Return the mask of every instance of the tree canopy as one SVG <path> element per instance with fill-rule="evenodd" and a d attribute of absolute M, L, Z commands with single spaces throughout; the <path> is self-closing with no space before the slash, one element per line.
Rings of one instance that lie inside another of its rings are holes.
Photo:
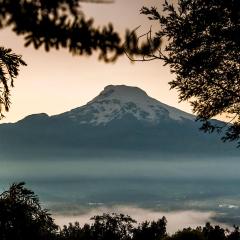
<path fill-rule="evenodd" d="M 148 61 L 158 59 L 163 60 L 164 64 L 169 66 L 171 70 L 177 77 L 169 83 L 172 88 L 177 89 L 179 93 L 179 97 L 180 101 L 190 101 L 194 112 L 197 116 L 197 120 L 201 120 L 203 130 L 209 132 L 217 131 L 225 133 L 223 140 L 236 140 L 240 138 L 240 31 L 240 0 L 179 0 L 176 5 L 167 0 L 162 5 L 161 11 L 155 7 L 149 8 L 143 7 L 141 13 L 147 15 L 149 19 L 159 23 L 159 28 L 154 36 L 151 29 L 146 35 L 150 45 L 157 41 L 162 42 L 161 47 L 156 50 L 154 49 L 147 53 L 139 60 L 144 61 Z M 218 124 L 214 121 L 209 120 L 220 115 L 229 116 L 229 124 Z"/>
<path fill-rule="evenodd" d="M 12 184 L 8 190 L 4 192 L 0 195 L 0 240 L 27 240 L 34 239 L 39 240 L 52 239 L 51 237 L 55 235 L 58 227 L 53 221 L 50 215 L 46 209 L 42 209 L 38 197 L 34 193 L 34 192 L 26 188 L 23 183 L 19 183 L 15 184 Z"/>
<path fill-rule="evenodd" d="M 236 225 L 231 231 L 223 228 L 218 225 L 214 226 L 207 222 L 203 227 L 199 226 L 195 228 L 188 227 L 171 234 L 167 233 L 167 221 L 165 217 L 160 218 L 156 221 L 149 221 L 142 222 L 137 225 L 137 222 L 129 216 L 122 214 L 110 213 L 104 213 L 91 218 L 92 224 L 86 223 L 82 226 L 77 222 L 68 224 L 61 227 L 56 225 L 48 210 L 42 208 L 37 195 L 31 190 L 27 188 L 24 183 L 13 183 L 9 189 L 0 194 L 0 239 L 3 240 L 86 240 L 171 240 L 240 240 L 240 234 L 239 229 Z"/>
<path fill-rule="evenodd" d="M 43 0 L 22 0 L 20 1 L 0 0 L 0 28 L 11 27 L 12 31 L 19 35 L 24 36 L 25 42 L 25 46 L 33 45 L 37 49 L 44 45 L 45 50 L 48 51 L 53 48 L 57 49 L 62 48 L 68 49 L 70 53 L 80 55 L 91 55 L 93 51 L 98 50 L 100 53 L 99 58 L 107 61 L 114 61 L 121 52 L 122 54 L 121 39 L 118 33 L 114 31 L 114 29 L 111 23 L 108 25 L 101 28 L 94 26 L 94 22 L 93 18 L 87 19 L 85 16 L 80 4 L 82 2 L 89 2 L 106 3 L 111 2 L 106 0 L 53 0 L 49 1 Z M 107 53 L 112 53 L 111 57 Z"/>
<path fill-rule="evenodd" d="M 17 1 L 7 0 L 0 0 L 0 29 L 8 27 L 16 34 L 24 37 L 25 46 L 33 46 L 37 49 L 43 47 L 47 51 L 54 49 L 67 49 L 72 55 L 90 55 L 94 52 L 99 52 L 99 59 L 109 63 L 115 61 L 118 57 L 124 53 L 123 43 L 128 39 L 129 31 L 126 30 L 126 35 L 123 39 L 119 33 L 115 31 L 111 23 L 102 27 L 95 26 L 93 18 L 86 18 L 81 6 L 81 2 L 98 3 L 111 3 L 111 0 L 24 0 Z M 8 111 L 10 103 L 10 88 L 13 87 L 13 81 L 18 75 L 20 65 L 26 65 L 20 56 L 13 53 L 11 49 L 0 47 L 0 117 L 3 117 L 3 110 Z"/>

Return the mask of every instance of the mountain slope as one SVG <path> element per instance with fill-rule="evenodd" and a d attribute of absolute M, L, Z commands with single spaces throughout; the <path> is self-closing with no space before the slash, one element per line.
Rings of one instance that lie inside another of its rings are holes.
<path fill-rule="evenodd" d="M 136 87 L 131 87 L 123 85 L 115 86 L 109 85 L 96 97 L 86 105 L 63 114 L 60 116 L 67 116 L 73 120 L 81 124 L 101 125 L 105 125 L 115 119 L 120 119 L 127 114 L 130 114 L 138 120 L 156 124 L 160 122 L 164 118 L 169 118 L 175 120 L 180 120 L 183 118 L 187 119 L 194 120 L 194 116 L 186 113 L 177 109 L 164 104 L 150 97 L 142 90 Z"/>
<path fill-rule="evenodd" d="M 229 144 L 223 143 L 219 140 L 219 136 L 204 134 L 198 130 L 199 125 L 194 120 L 194 116 L 162 103 L 150 97 L 141 89 L 122 85 L 118 86 L 109 85 L 98 96 L 84 106 L 72 110 L 55 116 L 49 116 L 45 114 L 38 114 L 29 116 L 16 123 L 6 124 L 0 125 L 0 158 L 45 158 L 49 157 L 54 158 L 108 157 L 117 156 L 144 157 L 159 157 L 166 156 L 170 157 L 179 155 L 186 156 L 239 156 L 239 151 L 235 148 L 234 144 Z"/>

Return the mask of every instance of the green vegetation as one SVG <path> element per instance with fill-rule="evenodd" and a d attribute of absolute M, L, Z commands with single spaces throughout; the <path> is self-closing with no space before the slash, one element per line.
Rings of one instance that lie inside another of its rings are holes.
<path fill-rule="evenodd" d="M 0 195 L 0 239 L 3 240 L 74 240 L 240 240 L 240 233 L 239 228 L 235 226 L 233 231 L 226 230 L 218 226 L 212 226 L 209 222 L 203 227 L 198 227 L 194 229 L 188 228 L 179 231 L 172 235 L 168 234 L 166 229 L 167 221 L 165 216 L 156 221 L 147 222 L 147 221 L 138 224 L 135 220 L 128 216 L 121 214 L 106 214 L 92 217 L 93 223 L 80 226 L 77 222 L 61 228 L 55 224 L 53 219 L 47 210 L 42 208 L 38 198 L 33 192 L 25 187 L 24 183 L 12 184 L 9 189 Z"/>

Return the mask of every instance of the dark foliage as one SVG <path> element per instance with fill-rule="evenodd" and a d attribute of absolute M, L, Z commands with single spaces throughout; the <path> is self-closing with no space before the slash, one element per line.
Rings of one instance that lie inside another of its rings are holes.
<path fill-rule="evenodd" d="M 234 226 L 234 231 L 231 232 L 228 236 L 228 240 L 240 240 L 240 236 L 239 227 L 238 226 Z"/>
<path fill-rule="evenodd" d="M 167 237 L 166 240 L 206 240 L 206 238 L 204 238 L 204 236 L 201 230 L 201 228 L 194 229 L 190 228 L 187 228 L 177 232 L 171 236 Z"/>
<path fill-rule="evenodd" d="M 75 240 L 79 239 L 86 240 L 128 240 L 132 239 L 131 234 L 133 230 L 133 224 L 137 222 L 130 217 L 122 214 L 116 214 L 104 214 L 100 216 L 95 216 L 91 219 L 95 221 L 92 225 L 86 224 L 81 228 L 79 223 L 71 224 L 71 222 L 68 226 L 64 226 L 60 233 L 60 239 L 70 239 Z"/>
<path fill-rule="evenodd" d="M 5 111 L 9 111 L 10 102 L 10 98 L 9 100 L 10 94 L 10 87 L 13 87 L 13 83 L 15 78 L 18 76 L 19 70 L 20 65 L 26 65 L 24 61 L 20 58 L 22 57 L 17 55 L 13 53 L 12 53 L 11 49 L 6 49 L 2 47 L 0 47 L 0 120 L 3 116 L 2 111 L 2 107 L 4 107 Z"/>
<path fill-rule="evenodd" d="M 53 49 L 67 49 L 72 55 L 90 55 L 94 52 L 99 52 L 99 59 L 109 63 L 115 61 L 118 57 L 124 53 L 123 43 L 130 40 L 129 35 L 135 36 L 127 31 L 125 39 L 121 39 L 120 35 L 114 29 L 111 23 L 102 27 L 95 26 L 93 18 L 87 19 L 82 10 L 80 4 L 81 2 L 98 3 L 110 3 L 113 1 L 105 0 L 21 0 L 17 1 L 9 0 L 0 0 L 0 29 L 10 27 L 16 34 L 24 37 L 25 42 L 25 46 L 31 45 L 38 49 L 43 46 L 47 52 Z M 17 76 L 20 64 L 25 65 L 20 56 L 10 53 L 11 50 L 0 48 L 0 88 L 0 106 L 5 108 L 5 112 L 9 110 L 9 103 L 10 89 L 13 85 L 13 79 Z M 2 118 L 3 109 L 0 108 L 0 113 Z M 129 42 L 129 47 L 135 45 Z"/>
<path fill-rule="evenodd" d="M 226 231 L 222 228 L 218 226 L 213 227 L 210 223 L 207 223 L 203 229 L 202 230 L 203 236 L 204 234 L 205 239 L 209 240 L 211 239 L 222 240 L 226 239 L 225 232 Z"/>
<path fill-rule="evenodd" d="M 156 221 L 148 222 L 146 221 L 140 224 L 137 228 L 133 229 L 133 240 L 146 240 L 144 239 L 153 240 L 158 240 L 162 239 L 167 236 L 166 227 L 167 221 L 165 217 L 162 218 L 155 222 Z"/>
<path fill-rule="evenodd" d="M 93 19 L 86 19 L 81 9 L 80 4 L 81 0 L 53 0 L 49 1 L 43 0 L 23 0 L 19 1 L 5 0 L 0 0 L 0 28 L 4 28 L 10 26 L 16 34 L 24 36 L 25 42 L 25 46 L 33 45 L 37 49 L 44 45 L 45 50 L 48 51 L 52 48 L 58 49 L 61 48 L 67 48 L 72 54 L 81 55 L 91 55 L 93 51 L 98 50 L 100 53 L 99 58 L 107 61 L 114 61 L 118 55 L 123 53 L 120 37 L 118 33 L 114 31 L 113 26 L 110 24 L 101 28 L 95 27 Z M 89 2 L 109 2 L 99 0 L 97 1 L 86 1 Z M 112 52 L 111 56 L 107 55 Z"/>
<path fill-rule="evenodd" d="M 64 225 L 63 227 L 64 228 L 60 230 L 59 237 L 60 240 L 68 239 L 75 240 L 81 239 L 84 240 L 91 240 L 93 239 L 93 235 L 91 230 L 91 226 L 88 224 L 86 224 L 82 227 L 81 228 L 78 222 L 73 223 L 75 224 L 69 223 L 69 225 L 68 226 Z"/>
<path fill-rule="evenodd" d="M 158 21 L 160 25 L 160 29 L 153 38 L 151 35 L 151 31 L 146 35 L 148 40 L 153 46 L 156 41 L 163 43 L 160 49 L 143 55 L 142 61 L 147 61 L 155 59 L 160 59 L 164 61 L 165 65 L 169 65 L 172 73 L 176 74 L 176 79 L 170 82 L 170 87 L 178 90 L 180 101 L 190 101 L 193 108 L 193 112 L 197 114 L 197 119 L 203 122 L 202 130 L 209 132 L 216 130 L 220 132 L 225 132 L 225 136 L 222 140 L 237 140 L 240 136 L 240 30 L 240 0 L 181 0 L 175 5 L 166 0 L 162 7 L 164 11 L 160 12 L 155 7 L 149 8 L 143 7 L 141 13 L 147 15 L 149 19 Z M 232 124 L 228 124 L 221 126 L 212 124 L 209 120 L 214 117 L 221 114 L 225 114 L 230 117 Z"/>
<path fill-rule="evenodd" d="M 106 214 L 95 216 L 91 219 L 94 223 L 90 224 L 85 224 L 82 228 L 78 222 L 65 225 L 62 229 L 55 224 L 49 213 L 46 209 L 42 209 L 37 196 L 30 190 L 25 187 L 24 183 L 12 184 L 9 189 L 0 195 L 0 240 L 54 240 L 147 240 L 233 240 L 240 240 L 240 235 L 239 228 L 235 225 L 233 232 L 218 226 L 213 226 L 208 222 L 204 227 L 188 228 L 179 231 L 172 235 L 167 234 L 166 226 L 167 222 L 165 216 L 156 221 L 147 222 L 143 222 L 137 225 L 135 220 L 128 216 L 121 214 Z"/>
<path fill-rule="evenodd" d="M 53 239 L 56 233 L 58 227 L 54 224 L 53 220 L 47 210 L 41 208 L 38 197 L 30 190 L 24 187 L 24 183 L 19 183 L 17 184 L 12 184 L 8 191 L 3 192 L 0 196 L 0 239 L 3 240 L 42 240 Z"/>
<path fill-rule="evenodd" d="M 137 222 L 130 217 L 122 214 L 111 214 L 113 215 L 108 214 L 104 214 L 101 216 L 95 216 L 91 219 L 95 221 L 91 228 L 92 230 L 93 235 L 93 239 L 114 240 L 129 240 L 131 239 L 130 235 L 132 231 L 133 227 L 133 223 Z"/>

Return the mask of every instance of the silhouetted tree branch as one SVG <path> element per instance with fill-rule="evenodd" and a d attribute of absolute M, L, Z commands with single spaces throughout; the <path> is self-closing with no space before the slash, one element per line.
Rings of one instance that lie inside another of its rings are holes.
<path fill-rule="evenodd" d="M 128 38 L 129 31 L 126 31 L 125 40 L 122 40 L 119 34 L 114 29 L 111 23 L 102 27 L 95 26 L 93 18 L 87 19 L 82 11 L 80 2 L 99 3 L 111 3 L 114 1 L 108 0 L 22 0 L 17 1 L 7 0 L 0 0 L 0 29 L 10 27 L 12 31 L 19 35 L 24 37 L 26 47 L 31 45 L 38 49 L 42 47 L 47 51 L 54 49 L 67 49 L 72 55 L 90 55 L 94 52 L 99 52 L 99 59 L 108 62 L 114 62 L 118 57 L 124 53 L 123 44 Z M 2 117 L 3 109 L 8 112 L 10 101 L 10 89 L 13 85 L 13 80 L 18 74 L 20 65 L 25 65 L 21 57 L 11 53 L 11 49 L 7 50 L 2 47 L 0 50 L 0 83 L 3 87 L 0 91 L 0 117 Z M 5 62 L 6 57 L 11 61 Z M 5 70 L 10 69 L 10 72 Z"/>
<path fill-rule="evenodd" d="M 91 55 L 93 51 L 99 50 L 100 53 L 99 58 L 105 61 L 114 61 L 122 52 L 121 40 L 119 34 L 115 32 L 112 25 L 110 24 L 101 28 L 94 26 L 93 18 L 87 19 L 86 18 L 81 8 L 80 3 L 85 1 L 75 0 L 53 0 L 49 1 L 41 0 L 33 0 L 29 1 L 25 0 L 18 1 L 2 0 L 0 3 L 0 28 L 4 28 L 10 26 L 13 31 L 18 35 L 24 36 L 25 42 L 25 46 L 33 45 L 37 49 L 44 45 L 45 50 L 48 51 L 52 48 L 58 49 L 60 48 L 64 48 L 68 49 L 70 53 L 78 55 Z M 89 2 L 94 2 L 105 3 L 110 1 L 103 1 L 86 1 Z M 108 53 L 113 53 L 109 57 Z"/>
<path fill-rule="evenodd" d="M 126 48 L 133 61 L 134 60 L 147 61 L 157 59 L 163 60 L 165 65 L 169 65 L 172 73 L 176 74 L 176 79 L 170 82 L 170 87 L 178 90 L 180 101 L 190 101 L 193 108 L 193 112 L 197 115 L 197 119 L 203 123 L 202 130 L 208 132 L 212 132 L 216 130 L 219 132 L 225 131 L 224 141 L 229 140 L 231 141 L 240 139 L 240 50 L 240 2 L 237 0 L 211 0 L 207 1 L 203 0 L 181 0 L 175 5 L 166 0 L 163 5 L 161 14 L 155 7 L 149 8 L 143 7 L 141 13 L 148 16 L 150 20 L 158 21 L 161 28 L 157 31 L 152 39 L 156 41 L 162 42 L 162 46 L 154 51 L 151 51 L 147 54 L 142 54 L 142 57 L 138 58 L 139 54 L 132 53 Z M 208 120 L 221 114 L 225 114 L 231 117 L 230 124 L 224 126 L 219 126 Z M 147 37 L 151 43 L 150 33 L 147 33 Z"/>
<path fill-rule="evenodd" d="M 24 61 L 20 58 L 22 57 L 13 53 L 12 53 L 11 49 L 6 49 L 2 47 L 0 47 L 0 118 L 4 117 L 3 116 L 2 111 L 2 107 L 4 107 L 5 111 L 9 111 L 10 99 L 10 87 L 13 87 L 14 79 L 18 76 L 19 70 L 19 66 L 22 65 L 26 65 Z"/>

